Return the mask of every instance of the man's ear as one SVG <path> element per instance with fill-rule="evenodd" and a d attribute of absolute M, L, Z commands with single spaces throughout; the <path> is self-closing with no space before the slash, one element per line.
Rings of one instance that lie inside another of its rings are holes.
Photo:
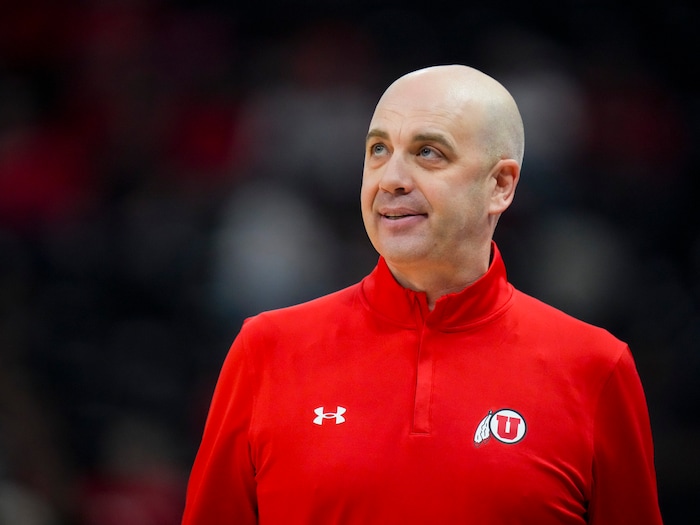
<path fill-rule="evenodd" d="M 494 180 L 489 212 L 497 215 L 502 213 L 509 207 L 513 200 L 520 173 L 520 165 L 515 159 L 502 159 L 494 167 L 491 175 Z"/>

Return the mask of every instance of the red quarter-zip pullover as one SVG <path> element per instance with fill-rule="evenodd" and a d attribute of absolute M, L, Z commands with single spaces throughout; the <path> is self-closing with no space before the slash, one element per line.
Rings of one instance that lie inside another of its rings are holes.
<path fill-rule="evenodd" d="M 494 243 L 493 261 L 486 275 L 463 291 L 442 297 L 429 312 L 425 295 L 400 287 L 381 258 L 374 271 L 357 285 L 308 303 L 259 315 L 246 321 L 225 360 L 212 402 L 200 449 L 192 469 L 183 525 L 419 524 L 660 525 L 649 420 L 643 391 L 628 347 L 607 332 L 574 319 L 514 289 L 507 281 L 503 261 Z"/>

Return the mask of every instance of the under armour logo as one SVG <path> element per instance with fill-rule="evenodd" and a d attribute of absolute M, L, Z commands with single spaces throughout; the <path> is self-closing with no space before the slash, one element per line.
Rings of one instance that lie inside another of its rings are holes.
<path fill-rule="evenodd" d="M 346 408 L 341 406 L 337 406 L 337 412 L 325 412 L 324 407 L 319 407 L 313 410 L 317 416 L 312 422 L 317 425 L 322 425 L 325 419 L 335 419 L 335 425 L 340 424 L 345 422 L 343 415 L 346 411 Z"/>

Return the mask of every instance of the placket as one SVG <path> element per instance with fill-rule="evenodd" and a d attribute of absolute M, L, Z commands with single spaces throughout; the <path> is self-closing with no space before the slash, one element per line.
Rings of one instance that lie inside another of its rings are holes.
<path fill-rule="evenodd" d="M 429 328 L 424 324 L 421 331 L 420 341 L 417 358 L 416 381 L 412 434 L 431 434 L 431 417 L 434 363 L 434 352 L 428 336 Z"/>
<path fill-rule="evenodd" d="M 434 354 L 429 335 L 431 330 L 426 320 L 430 314 L 425 296 L 417 296 L 416 313 L 419 317 L 420 329 L 420 334 L 416 365 L 416 379 L 413 420 L 411 434 L 426 435 L 431 434 L 431 418 L 434 364 Z"/>

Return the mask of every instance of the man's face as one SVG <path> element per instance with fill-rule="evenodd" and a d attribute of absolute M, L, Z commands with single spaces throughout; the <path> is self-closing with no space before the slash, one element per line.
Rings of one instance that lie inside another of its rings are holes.
<path fill-rule="evenodd" d="M 492 232 L 489 216 L 489 203 L 494 183 L 490 173 L 495 163 L 488 160 L 480 139 L 481 110 L 448 88 L 415 80 L 389 89 L 377 106 L 371 122 L 366 145 L 361 200 L 363 220 L 369 237 L 375 248 L 391 265 L 425 269 L 459 267 L 472 258 L 474 249 L 488 243 Z"/>

